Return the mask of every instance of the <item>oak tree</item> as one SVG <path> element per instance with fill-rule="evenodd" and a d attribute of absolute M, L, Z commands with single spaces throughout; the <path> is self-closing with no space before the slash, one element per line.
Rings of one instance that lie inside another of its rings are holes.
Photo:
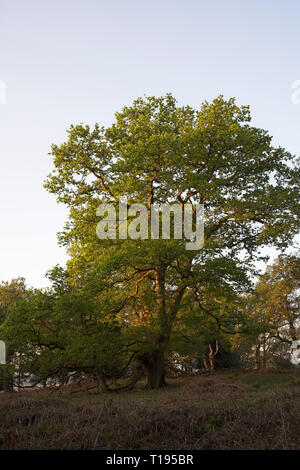
<path fill-rule="evenodd" d="M 60 243 L 68 248 L 69 256 L 68 269 L 74 286 L 79 289 L 88 285 L 89 294 L 104 316 L 117 322 L 128 337 L 128 346 L 137 359 L 146 366 L 149 387 L 156 388 L 165 385 L 164 359 L 169 352 L 173 333 L 180 328 L 180 323 L 188 315 L 204 314 L 225 331 L 235 333 L 242 325 L 241 313 L 236 300 L 249 281 L 249 277 L 260 254 L 260 247 L 275 246 L 285 250 L 299 229 L 299 161 L 282 147 L 274 147 L 269 132 L 251 125 L 249 106 L 237 106 L 234 99 L 225 100 L 221 95 L 210 103 L 204 102 L 199 110 L 186 106 L 178 106 L 174 97 L 168 93 L 165 97 L 139 98 L 116 114 L 114 123 L 106 129 L 97 124 L 92 130 L 88 125 L 71 125 L 66 142 L 52 147 L 53 170 L 45 184 L 46 189 L 57 196 L 57 201 L 69 207 L 69 217 L 63 232 L 59 234 Z M 178 203 L 182 209 L 190 203 L 195 210 L 196 204 L 205 204 L 205 244 L 202 250 L 186 250 L 185 239 L 177 239 L 172 235 L 170 239 L 112 239 L 100 240 L 96 235 L 96 225 L 100 221 L 95 212 L 100 203 L 112 204 L 118 212 L 118 200 L 126 195 L 128 204 L 141 203 L 147 206 L 149 221 L 154 205 Z"/>

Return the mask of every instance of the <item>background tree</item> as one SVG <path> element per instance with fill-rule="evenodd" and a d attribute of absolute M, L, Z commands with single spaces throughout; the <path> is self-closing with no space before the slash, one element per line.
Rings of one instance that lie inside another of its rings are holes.
<path fill-rule="evenodd" d="M 108 378 L 120 375 L 128 362 L 127 346 L 123 346 L 119 326 L 103 316 L 98 305 L 89 298 L 84 290 L 76 291 L 67 285 L 65 271 L 56 267 L 47 274 L 53 281 L 53 287 L 45 290 L 34 289 L 27 292 L 26 298 L 19 302 L 10 310 L 4 323 L 2 335 L 11 350 L 16 352 L 11 358 L 11 362 L 14 369 L 23 378 L 29 375 L 33 384 L 41 383 L 45 384 L 49 380 L 61 383 L 68 380 L 70 375 L 80 377 L 91 378 L 98 382 L 98 386 L 104 389 L 108 389 L 107 382 Z"/>
<path fill-rule="evenodd" d="M 18 301 L 24 299 L 27 291 L 25 278 L 21 277 L 17 277 L 19 278 L 13 279 L 9 282 L 8 281 L 4 281 L 0 283 L 0 325 L 4 321 L 7 315 L 11 308 L 15 306 Z"/>
<path fill-rule="evenodd" d="M 259 306 L 265 310 L 265 318 L 268 323 L 268 328 L 273 338 L 291 344 L 294 340 L 298 339 L 298 334 L 300 315 L 300 257 L 292 255 L 280 256 L 267 270 L 256 287 L 256 291 L 259 298 L 264 305 Z"/>
<path fill-rule="evenodd" d="M 249 296 L 247 308 L 249 316 L 254 327 L 251 332 L 253 332 L 251 349 L 254 354 L 256 367 L 258 368 L 262 367 L 281 365 L 290 365 L 291 345 L 294 340 L 299 338 L 300 316 L 300 260 L 299 256 L 293 255 L 281 255 L 273 264 L 268 267 L 265 273 L 260 278 L 255 287 L 253 294 Z"/>
<path fill-rule="evenodd" d="M 8 281 L 4 281 L 0 283 L 0 339 L 2 339 L 2 325 L 9 313 L 17 303 L 26 297 L 27 293 L 26 283 L 25 278 L 19 277 Z M 13 377 L 11 372 L 10 367 L 9 361 L 13 353 L 12 349 L 6 345 L 6 352 L 7 360 L 8 364 L 0 366 L 0 387 L 7 391 L 13 391 Z"/>

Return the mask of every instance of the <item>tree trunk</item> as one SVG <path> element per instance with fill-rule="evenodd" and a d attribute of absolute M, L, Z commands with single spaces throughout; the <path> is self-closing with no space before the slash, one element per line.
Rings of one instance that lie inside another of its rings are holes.
<path fill-rule="evenodd" d="M 10 369 L 9 362 L 12 357 L 13 353 L 13 352 L 10 348 L 6 348 L 6 364 L 2 366 L 3 368 L 2 374 L 3 386 L 3 390 L 7 392 L 13 392 L 14 390 L 14 377 L 12 372 Z"/>
<path fill-rule="evenodd" d="M 109 387 L 108 387 L 106 378 L 102 372 L 97 371 L 96 374 L 97 386 L 98 390 L 103 392 L 107 392 L 109 391 Z"/>
<path fill-rule="evenodd" d="M 259 370 L 261 365 L 260 356 L 260 344 L 258 345 L 256 345 L 255 352 L 255 369 L 258 370 Z"/>
<path fill-rule="evenodd" d="M 147 388 L 152 389 L 157 389 L 166 386 L 165 377 L 165 363 L 164 352 L 161 350 L 148 356 L 143 362 L 146 368 L 147 374 Z"/>
<path fill-rule="evenodd" d="M 12 375 L 9 370 L 5 366 L 3 373 L 4 371 L 3 378 L 3 390 L 7 392 L 13 392 L 14 390 L 13 376 Z"/>

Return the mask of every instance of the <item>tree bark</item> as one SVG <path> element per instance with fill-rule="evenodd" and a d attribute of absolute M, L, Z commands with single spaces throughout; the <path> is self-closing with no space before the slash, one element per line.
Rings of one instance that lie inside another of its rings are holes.
<path fill-rule="evenodd" d="M 152 354 L 145 360 L 143 362 L 146 368 L 147 376 L 147 388 L 152 389 L 156 389 L 167 386 L 165 379 L 165 359 L 163 350 L 159 350 Z"/>

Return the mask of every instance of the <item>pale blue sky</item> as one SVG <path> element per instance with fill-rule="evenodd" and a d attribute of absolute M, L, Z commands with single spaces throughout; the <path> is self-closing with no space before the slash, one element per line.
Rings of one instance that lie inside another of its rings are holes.
<path fill-rule="evenodd" d="M 7 103 L 0 105 L 0 149 L 1 167 L 0 200 L 1 221 L 0 230 L 0 282 L 23 274 L 31 285 L 42 286 L 48 284 L 43 276 L 46 270 L 57 263 L 64 264 L 66 258 L 63 249 L 57 246 L 56 232 L 62 229 L 67 210 L 56 204 L 54 196 L 47 193 L 41 185 L 51 169 L 50 144 L 65 141 L 65 130 L 72 124 L 82 123 L 108 125 L 112 122 L 114 113 L 140 95 L 161 95 L 171 91 L 181 104 L 189 104 L 197 108 L 204 99 L 210 100 L 220 94 L 236 97 L 238 104 L 250 104 L 254 124 L 269 130 L 275 141 L 299 156 L 300 106 L 292 103 L 292 82 L 300 79 L 300 0 L 213 0 L 207 1 L 197 0 L 110 0 L 62 0 L 26 1 L 0 0 L 0 79 L 7 85 Z"/>

